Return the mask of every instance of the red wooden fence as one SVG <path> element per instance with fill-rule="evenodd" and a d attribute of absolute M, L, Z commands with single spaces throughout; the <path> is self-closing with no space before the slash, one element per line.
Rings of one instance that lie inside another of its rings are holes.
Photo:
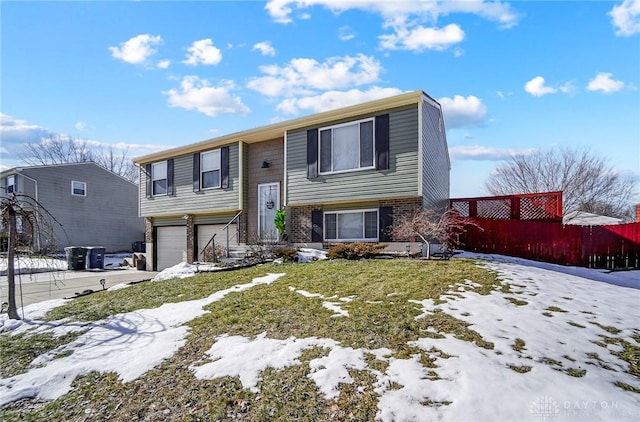
<path fill-rule="evenodd" d="M 482 229 L 470 226 L 467 232 L 460 235 L 461 249 L 486 253 L 495 253 L 547 262 L 596 268 L 640 268 L 640 222 L 616 225 L 596 226 L 581 226 L 567 225 L 557 222 L 517 220 L 501 220 L 485 218 L 473 218 Z"/>

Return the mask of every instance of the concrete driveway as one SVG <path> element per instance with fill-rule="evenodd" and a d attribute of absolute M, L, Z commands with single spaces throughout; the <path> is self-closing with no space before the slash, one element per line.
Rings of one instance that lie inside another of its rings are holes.
<path fill-rule="evenodd" d="M 19 307 L 47 300 L 72 297 L 77 293 L 89 289 L 96 291 L 102 289 L 101 279 L 105 279 L 105 289 L 117 284 L 148 280 L 154 277 L 158 273 L 131 269 L 115 269 L 113 270 L 61 271 L 16 275 L 16 302 Z M 1 276 L 0 281 L 0 302 L 8 302 L 8 282 L 6 276 Z"/>

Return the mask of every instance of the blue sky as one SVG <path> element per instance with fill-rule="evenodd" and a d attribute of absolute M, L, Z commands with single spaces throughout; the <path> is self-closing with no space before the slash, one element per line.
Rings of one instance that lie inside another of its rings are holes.
<path fill-rule="evenodd" d="M 451 197 L 487 195 L 483 185 L 490 172 L 512 154 L 563 147 L 585 148 L 608 159 L 615 171 L 640 178 L 640 0 L 610 1 L 517 1 L 513 2 L 453 1 L 393 1 L 274 0 L 267 2 L 144 2 L 1 2 L 1 123 L 0 168 L 20 165 L 17 155 L 25 144 L 55 134 L 128 149 L 131 157 L 322 111 L 421 88 L 443 105 L 452 165 Z"/>

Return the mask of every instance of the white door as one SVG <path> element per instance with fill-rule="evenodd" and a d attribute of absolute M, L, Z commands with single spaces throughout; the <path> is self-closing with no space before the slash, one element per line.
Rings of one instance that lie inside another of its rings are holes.
<path fill-rule="evenodd" d="M 173 266 L 182 262 L 183 258 L 186 254 L 187 240 L 186 228 L 184 226 L 174 227 L 157 227 L 157 270 L 160 271 Z"/>
<path fill-rule="evenodd" d="M 275 242 L 279 240 L 279 235 L 274 222 L 275 220 L 276 212 L 280 207 L 280 188 L 279 183 L 270 183 L 266 184 L 258 184 L 258 232 L 261 240 Z"/>

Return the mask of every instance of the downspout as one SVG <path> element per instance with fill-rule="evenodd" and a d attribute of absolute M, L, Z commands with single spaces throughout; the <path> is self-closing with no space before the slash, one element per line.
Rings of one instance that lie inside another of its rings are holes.
<path fill-rule="evenodd" d="M 36 226 L 36 231 L 39 226 L 38 222 L 39 218 L 39 201 L 38 188 L 38 184 L 37 180 L 24 174 L 20 170 L 16 169 L 16 173 L 19 174 L 26 179 L 30 180 L 34 183 L 35 191 L 36 210 L 35 214 Z M 36 232 L 35 234 L 36 246 L 39 252 L 41 250 L 40 233 Z"/>

